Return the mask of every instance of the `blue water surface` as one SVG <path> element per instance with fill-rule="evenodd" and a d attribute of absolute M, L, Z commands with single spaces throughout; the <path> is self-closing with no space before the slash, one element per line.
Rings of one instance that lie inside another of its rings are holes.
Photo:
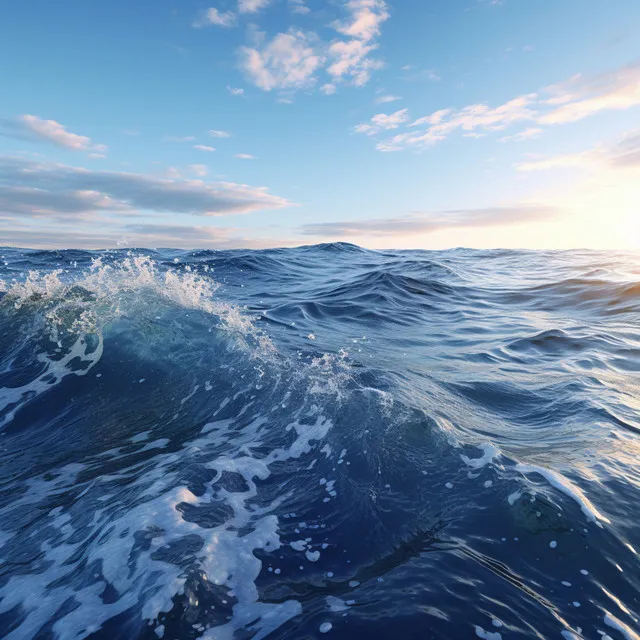
<path fill-rule="evenodd" d="M 640 581 L 640 254 L 616 252 L 432 251 L 370 251 L 346 243 L 259 251 L 150 250 L 80 251 L 0 250 L 0 637 L 15 639 L 165 639 L 338 638 L 639 639 Z"/>

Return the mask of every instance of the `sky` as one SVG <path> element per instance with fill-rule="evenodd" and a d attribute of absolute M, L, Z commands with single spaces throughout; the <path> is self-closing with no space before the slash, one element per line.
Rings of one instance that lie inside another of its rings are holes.
<path fill-rule="evenodd" d="M 53 248 L 161 247 L 222 249 L 288 246 L 343 241 L 373 248 L 442 249 L 452 247 L 556 249 L 573 248 L 640 249 L 640 2 L 633 0 L 158 0 L 152 2 L 70 0 L 60 3 L 32 0 L 0 4 L 0 245 Z"/>

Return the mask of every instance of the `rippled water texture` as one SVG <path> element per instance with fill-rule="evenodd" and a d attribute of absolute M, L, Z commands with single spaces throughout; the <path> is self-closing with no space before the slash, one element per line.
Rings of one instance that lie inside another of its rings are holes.
<path fill-rule="evenodd" d="M 311 638 L 539 638 L 638 639 L 640 528 L 640 255 L 607 252 L 423 251 L 378 252 L 339 244 L 268 251 L 125 251 L 109 252 L 0 250 L 0 638 L 186 639 Z"/>

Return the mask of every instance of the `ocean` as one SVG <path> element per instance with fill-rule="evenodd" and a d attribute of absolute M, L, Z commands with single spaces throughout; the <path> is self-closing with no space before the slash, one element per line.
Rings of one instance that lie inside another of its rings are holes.
<path fill-rule="evenodd" d="M 502 250 L 374 251 L 340 243 L 285 249 L 250 251 L 171 250 L 53 251 L 0 248 L 0 637 L 8 639 L 207 639 L 315 638 L 352 639 L 541 638 L 638 640 L 640 607 L 640 254 L 590 251 L 538 252 Z"/>

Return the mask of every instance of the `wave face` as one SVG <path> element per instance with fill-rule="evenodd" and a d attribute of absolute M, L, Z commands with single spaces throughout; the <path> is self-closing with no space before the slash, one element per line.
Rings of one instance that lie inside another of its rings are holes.
<path fill-rule="evenodd" d="M 263 251 L 0 251 L 0 637 L 12 639 L 166 639 L 353 638 L 638 638 L 640 459 L 640 255 L 608 252 L 424 251 L 368 251 L 346 243 Z"/>

